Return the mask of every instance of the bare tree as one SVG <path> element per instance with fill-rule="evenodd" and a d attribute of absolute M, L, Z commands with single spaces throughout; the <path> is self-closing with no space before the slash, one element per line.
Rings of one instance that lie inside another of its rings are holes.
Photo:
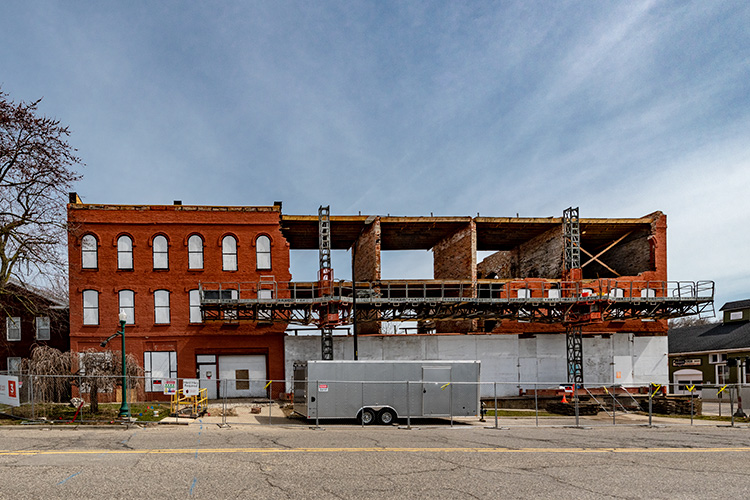
<path fill-rule="evenodd" d="M 62 352 L 54 348 L 38 345 L 33 348 L 30 358 L 23 360 L 22 369 L 25 375 L 34 376 L 34 387 L 35 395 L 40 401 L 59 402 L 69 395 L 71 386 L 77 385 L 81 393 L 89 393 L 92 413 L 98 413 L 99 393 L 112 391 L 121 386 L 122 376 L 121 351 L 99 351 L 91 349 L 78 353 Z M 128 388 L 137 389 L 142 386 L 143 369 L 132 355 L 126 354 Z M 73 373 L 72 368 L 77 366 L 77 371 Z"/>
<path fill-rule="evenodd" d="M 79 379 L 78 386 L 80 391 L 89 393 L 91 408 L 92 413 L 98 413 L 98 398 L 99 392 L 110 392 L 121 386 L 122 376 L 121 351 L 99 351 L 92 349 L 88 349 L 78 354 L 78 373 Z M 140 387 L 143 374 L 143 370 L 132 355 L 126 353 L 127 381 L 127 386 L 133 389 Z"/>
<path fill-rule="evenodd" d="M 694 316 L 688 316 L 686 317 L 673 319 L 669 321 L 670 328 L 677 328 L 718 324 L 718 320 L 712 317 L 710 318 Z"/>
<path fill-rule="evenodd" d="M 7 293 L 6 286 L 12 278 L 22 283 L 52 274 L 64 275 L 66 263 L 65 252 L 67 239 L 65 206 L 67 193 L 80 176 L 74 168 L 82 163 L 67 140 L 70 133 L 68 127 L 62 126 L 58 120 L 38 115 L 38 107 L 41 99 L 28 103 L 22 101 L 16 104 L 8 99 L 8 95 L 0 90 L 0 295 Z"/>
<path fill-rule="evenodd" d="M 46 402 L 61 402 L 70 396 L 71 382 L 71 371 L 70 354 L 45 345 L 36 345 L 32 349 L 30 357 L 22 361 L 22 372 L 26 375 L 33 377 L 33 386 L 35 399 Z"/>

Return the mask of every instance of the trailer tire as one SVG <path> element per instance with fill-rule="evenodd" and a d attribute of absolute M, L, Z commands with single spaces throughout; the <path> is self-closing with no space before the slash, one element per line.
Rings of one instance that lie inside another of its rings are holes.
<path fill-rule="evenodd" d="M 372 409 L 366 408 L 361 411 L 359 416 L 360 422 L 365 425 L 369 425 L 375 422 L 375 413 Z"/>
<path fill-rule="evenodd" d="M 380 411 L 378 418 L 380 425 L 391 425 L 395 421 L 396 417 L 395 411 L 389 408 L 385 408 Z"/>

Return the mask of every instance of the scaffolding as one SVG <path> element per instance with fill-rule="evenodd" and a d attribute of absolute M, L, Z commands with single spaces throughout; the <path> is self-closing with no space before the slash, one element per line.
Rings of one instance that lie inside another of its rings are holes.
<path fill-rule="evenodd" d="M 581 326 L 607 321 L 622 322 L 629 320 L 661 320 L 692 315 L 713 316 L 714 281 L 647 281 L 619 277 L 615 279 L 582 279 L 582 267 L 595 260 L 610 270 L 598 257 L 628 236 L 630 231 L 594 256 L 585 264 L 581 264 L 581 233 L 578 207 L 564 210 L 562 221 L 564 253 L 561 279 L 398 280 L 356 281 L 334 281 L 331 258 L 332 232 L 329 206 L 320 206 L 318 213 L 319 276 L 317 282 L 280 282 L 272 281 L 225 283 L 199 283 L 201 310 L 204 321 L 239 322 L 272 322 L 314 325 L 321 330 L 322 360 L 333 360 L 333 330 L 336 326 L 353 323 L 355 306 L 357 321 L 380 322 L 454 320 L 506 320 L 563 325 L 566 329 L 569 382 L 579 385 L 583 383 Z"/>
<path fill-rule="evenodd" d="M 384 280 L 372 282 L 357 282 L 356 297 L 358 319 L 364 321 L 413 321 L 478 319 L 493 320 L 520 320 L 533 323 L 560 324 L 588 324 L 602 321 L 651 320 L 668 319 L 692 315 L 713 316 L 714 281 L 645 281 L 605 279 L 573 281 L 549 280 L 494 280 L 473 282 L 457 280 Z M 265 282 L 201 282 L 199 287 L 204 321 L 266 321 L 331 327 L 351 323 L 354 290 L 351 281 L 336 281 L 321 287 L 319 282 Z M 272 298 L 260 298 L 258 290 L 273 288 Z M 525 294 L 517 294 L 520 289 L 526 289 Z"/>

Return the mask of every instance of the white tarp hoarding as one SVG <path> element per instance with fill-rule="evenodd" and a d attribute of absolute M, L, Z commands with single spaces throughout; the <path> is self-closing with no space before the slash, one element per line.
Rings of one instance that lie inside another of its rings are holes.
<path fill-rule="evenodd" d="M 20 406 L 19 393 L 19 386 L 18 377 L 12 376 L 0 376 L 0 404 L 15 406 Z"/>

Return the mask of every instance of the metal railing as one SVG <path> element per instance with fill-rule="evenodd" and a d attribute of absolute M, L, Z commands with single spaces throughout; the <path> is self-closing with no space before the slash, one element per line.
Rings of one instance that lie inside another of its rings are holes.
<path fill-rule="evenodd" d="M 583 302 L 594 299 L 617 301 L 652 301 L 681 299 L 688 300 L 712 299 L 714 295 L 714 281 L 651 281 L 602 279 L 577 281 L 541 280 L 480 280 L 476 282 L 455 280 L 393 280 L 357 283 L 357 301 L 362 304 L 383 301 L 406 301 L 415 300 L 434 301 L 474 299 L 529 302 L 543 300 L 553 302 Z M 313 303 L 333 299 L 348 302 L 354 295 L 351 281 L 335 281 L 331 287 L 321 288 L 318 282 L 294 282 L 258 281 L 254 282 L 200 282 L 199 287 L 202 303 L 229 303 L 256 302 L 261 303 L 290 302 Z"/>
<path fill-rule="evenodd" d="M 343 320 L 350 317 L 355 294 L 359 314 L 365 321 L 389 321 L 447 319 L 521 319 L 530 321 L 559 322 L 586 314 L 586 307 L 591 306 L 598 319 L 612 320 L 625 319 L 662 319 L 691 315 L 713 316 L 714 283 L 710 281 L 651 281 L 602 279 L 578 281 L 529 279 L 525 280 L 481 280 L 476 282 L 441 280 L 394 280 L 357 283 L 356 294 L 351 282 L 337 281 L 322 289 L 317 282 L 279 282 L 271 281 L 220 283 L 212 282 L 200 283 L 201 308 L 205 319 L 231 321 L 241 320 L 295 322 L 306 324 L 320 322 L 320 310 L 325 307 L 335 307 Z"/>

